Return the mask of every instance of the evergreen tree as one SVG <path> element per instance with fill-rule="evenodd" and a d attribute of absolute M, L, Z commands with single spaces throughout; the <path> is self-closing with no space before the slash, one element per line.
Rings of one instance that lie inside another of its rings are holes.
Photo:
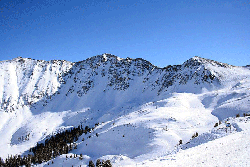
<path fill-rule="evenodd" d="M 100 159 L 97 159 L 96 163 L 96 167 L 101 167 L 102 165 L 102 163 Z"/>
<path fill-rule="evenodd" d="M 90 160 L 89 163 L 89 165 L 87 166 L 91 167 L 95 167 L 95 166 L 92 160 Z"/>

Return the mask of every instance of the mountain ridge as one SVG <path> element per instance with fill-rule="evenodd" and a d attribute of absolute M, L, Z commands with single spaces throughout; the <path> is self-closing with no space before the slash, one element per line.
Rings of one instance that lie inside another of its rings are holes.
<path fill-rule="evenodd" d="M 94 127 L 89 134 L 82 134 L 73 144 L 78 147 L 66 156 L 73 154 L 84 154 L 86 161 L 76 162 L 80 165 L 86 165 L 87 160 L 103 157 L 110 157 L 113 163 L 118 164 L 117 158 L 124 163 L 123 157 L 130 160 L 132 164 L 140 163 L 146 160 L 168 155 L 176 150 L 181 143 L 187 148 L 203 144 L 210 140 L 215 140 L 226 135 L 226 121 L 230 120 L 237 115 L 242 116 L 249 112 L 250 104 L 250 70 L 245 67 L 238 67 L 199 57 L 194 57 L 179 65 L 172 65 L 162 68 L 153 65 L 149 62 L 140 58 L 136 59 L 127 58 L 123 59 L 110 54 L 103 54 L 74 63 L 61 60 L 54 60 L 48 61 L 25 58 L 16 58 L 12 60 L 0 62 L 0 111 L 0 136 L 4 136 L 0 141 L 0 157 L 7 158 L 10 154 L 27 155 L 29 149 L 44 141 L 49 137 L 55 134 L 80 125 Z M 62 154 L 56 161 L 55 166 L 59 166 L 68 159 Z M 232 134 L 240 131 L 237 120 L 232 126 Z M 219 121 L 223 123 L 218 127 L 214 127 Z M 201 136 L 196 139 L 192 139 L 195 134 Z M 207 136 L 212 138 L 206 140 Z M 45 162 L 42 166 L 47 166 Z"/>
<path fill-rule="evenodd" d="M 113 62 L 120 61 L 133 61 L 140 60 L 144 62 L 146 62 L 146 64 L 150 64 L 155 67 L 162 69 L 166 68 L 168 66 L 178 66 L 176 65 L 170 65 L 172 64 L 167 65 L 164 67 L 159 67 L 146 60 L 142 58 L 128 58 L 130 57 L 125 58 L 121 58 L 115 55 L 109 54 L 110 53 L 105 53 L 103 54 L 94 56 L 87 58 L 87 59 L 74 62 L 72 62 L 65 60 L 54 60 L 56 59 L 50 60 L 35 59 L 29 58 L 24 58 L 20 56 L 12 59 L 10 60 L 4 60 L 0 61 L 1 62 L 18 61 L 22 61 L 22 59 L 27 60 L 32 60 L 46 62 L 67 62 L 75 64 L 76 63 L 80 63 L 92 61 L 101 61 L 103 62 L 113 60 Z M 224 67 L 233 66 L 231 67 L 236 67 L 236 66 L 225 63 L 219 62 L 211 59 L 203 58 L 199 56 L 194 56 L 192 57 L 181 64 L 177 64 L 180 65 L 182 65 L 187 63 L 194 62 L 191 64 L 195 65 L 195 62 L 197 66 L 198 64 L 210 63 L 214 65 L 216 64 Z M 245 66 L 250 66 L 248 65 L 247 65 Z M 238 67 L 240 67 L 239 65 Z"/>
<path fill-rule="evenodd" d="M 14 103 L 19 103 L 22 105 L 30 105 L 46 96 L 47 100 L 52 98 L 56 93 L 60 93 L 60 89 L 73 78 L 73 82 L 71 86 L 67 88 L 68 90 L 66 96 L 74 91 L 74 84 L 79 85 L 76 91 L 78 96 L 80 97 L 87 93 L 95 85 L 94 80 L 96 79 L 100 80 L 99 75 L 108 79 L 104 82 L 107 86 L 102 88 L 104 92 L 111 87 L 116 90 L 126 90 L 133 81 L 136 80 L 135 77 L 144 79 L 139 83 L 144 85 L 141 91 L 145 91 L 149 87 L 154 90 L 156 86 L 158 94 L 170 87 L 178 80 L 179 84 L 185 84 L 194 78 L 194 83 L 198 85 L 202 82 L 210 84 L 214 81 L 218 82 L 218 79 L 204 67 L 204 59 L 196 57 L 189 59 L 181 65 L 168 66 L 164 68 L 160 68 L 151 64 L 150 62 L 140 58 L 134 59 L 129 58 L 123 59 L 110 54 L 105 54 L 92 57 L 85 60 L 73 63 L 63 60 L 54 60 L 48 61 L 40 60 L 36 60 L 28 58 L 23 58 L 19 57 L 8 61 L 1 62 L 3 73 L 0 77 L 4 80 L 10 80 L 2 78 L 6 74 L 10 76 L 10 79 L 14 81 L 12 84 L 8 84 L 9 86 L 16 89 L 22 97 L 21 99 L 16 95 L 7 95 L 6 98 L 2 98 L 1 103 L 1 108 L 10 111 L 15 110 Z M 5 87 L 0 90 L 0 95 L 5 95 Z M 201 70 L 204 76 L 199 76 Z M 7 68 L 3 67 L 5 63 L 7 63 Z M 156 78 L 152 80 L 152 74 Z M 19 89 L 17 85 L 23 85 Z M 30 88 L 32 92 L 28 91 Z"/>

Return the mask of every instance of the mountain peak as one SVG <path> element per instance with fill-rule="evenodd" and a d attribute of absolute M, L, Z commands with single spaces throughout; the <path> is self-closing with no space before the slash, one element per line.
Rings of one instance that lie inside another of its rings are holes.
<path fill-rule="evenodd" d="M 226 63 L 222 63 L 214 60 L 203 58 L 198 56 L 194 56 L 183 63 L 184 66 L 197 66 L 210 64 L 214 66 L 223 67 L 227 67 L 225 68 L 232 67 L 234 66 L 232 65 L 230 65 Z"/>
<path fill-rule="evenodd" d="M 86 59 L 87 60 L 79 61 L 82 62 L 93 63 L 108 62 L 106 61 L 116 62 L 122 60 L 123 60 L 123 59 L 119 57 L 108 53 L 104 53 L 104 54 L 94 56 Z"/>
<path fill-rule="evenodd" d="M 14 58 L 11 60 L 5 60 L 7 61 L 11 61 L 16 62 L 23 63 L 28 60 L 36 60 L 34 59 L 28 58 L 24 58 L 19 56 L 15 58 Z"/>

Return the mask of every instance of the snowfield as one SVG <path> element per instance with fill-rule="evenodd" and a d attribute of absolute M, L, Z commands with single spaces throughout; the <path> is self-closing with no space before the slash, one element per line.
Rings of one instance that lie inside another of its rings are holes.
<path fill-rule="evenodd" d="M 49 161 L 33 166 L 87 166 L 91 159 L 94 163 L 97 159 L 110 160 L 113 166 L 249 166 L 250 141 L 250 117 L 243 117 L 243 113 L 249 113 L 250 103 L 250 70 L 245 67 L 237 67 L 202 58 L 195 57 L 177 66 L 169 66 L 163 69 L 156 67 L 142 59 L 122 59 L 109 54 L 105 54 L 90 58 L 81 62 L 72 63 L 65 61 L 52 61 L 48 62 L 21 58 L 0 62 L 0 137 L 0 158 L 5 159 L 12 155 L 24 155 L 31 154 L 30 149 L 38 143 L 42 143 L 53 135 L 79 125 L 94 127 L 91 132 L 80 136 L 74 144 L 78 147 L 69 153 L 57 157 Z M 81 153 L 83 158 L 79 158 Z"/>
<path fill-rule="evenodd" d="M 250 133 L 249 129 L 250 125 L 250 117 L 246 118 L 242 118 L 229 120 L 239 125 L 242 130 L 241 132 L 230 132 L 225 136 L 191 148 L 185 150 L 179 149 L 176 153 L 169 155 L 163 156 L 155 159 L 143 161 L 143 162 L 135 164 L 131 163 L 131 164 L 127 166 L 185 166 L 249 166 L 249 162 L 250 158 L 249 156 L 250 148 L 250 139 L 249 137 Z M 116 166 L 123 166 L 120 161 Z"/>

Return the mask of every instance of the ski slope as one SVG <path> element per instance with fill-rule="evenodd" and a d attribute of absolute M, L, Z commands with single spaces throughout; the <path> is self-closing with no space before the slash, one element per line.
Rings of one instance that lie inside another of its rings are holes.
<path fill-rule="evenodd" d="M 164 156 L 154 159 L 148 160 L 138 163 L 133 163 L 126 165 L 129 166 L 188 166 L 246 166 L 250 166 L 249 162 L 250 158 L 249 156 L 250 148 L 250 141 L 249 137 L 250 133 L 250 118 L 240 118 L 232 121 L 237 124 L 243 130 L 240 132 L 230 132 L 225 136 L 191 148 L 184 150 L 181 149 L 173 154 L 168 155 Z M 120 161 L 116 166 L 123 166 Z"/>

